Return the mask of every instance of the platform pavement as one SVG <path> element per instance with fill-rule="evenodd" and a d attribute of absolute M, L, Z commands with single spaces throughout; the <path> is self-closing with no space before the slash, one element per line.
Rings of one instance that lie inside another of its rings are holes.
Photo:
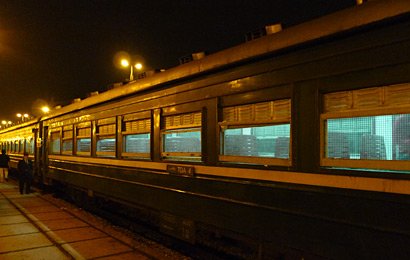
<path fill-rule="evenodd" d="M 71 257 L 63 253 L 40 229 L 36 227 L 32 221 L 19 210 L 12 202 L 12 200 L 26 200 L 34 197 L 35 193 L 32 195 L 20 195 L 16 186 L 8 183 L 0 183 L 0 259 L 70 259 Z"/>
<path fill-rule="evenodd" d="M 184 257 L 169 257 L 173 254 L 159 252 L 155 249 L 149 249 L 146 244 L 141 245 L 129 238 L 111 235 L 114 231 L 105 231 L 105 227 L 98 227 L 98 224 L 92 225 L 92 220 L 79 217 L 45 199 L 37 192 L 29 194 L 20 195 L 16 184 L 10 181 L 6 183 L 0 183 L 0 259 L 54 259 L 168 259 L 188 259 Z"/>

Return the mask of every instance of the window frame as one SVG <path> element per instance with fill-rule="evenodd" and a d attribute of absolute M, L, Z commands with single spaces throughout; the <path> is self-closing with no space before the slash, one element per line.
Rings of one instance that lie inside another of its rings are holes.
<path fill-rule="evenodd" d="M 19 152 L 17 153 L 21 154 L 24 154 L 26 147 L 26 140 L 27 139 L 23 138 L 19 140 L 18 139 L 19 145 Z"/>
<path fill-rule="evenodd" d="M 20 150 L 21 144 L 21 139 L 18 139 L 14 141 L 14 143 L 15 149 L 14 147 L 15 152 L 13 153 L 20 154 L 21 152 L 21 148 Z"/>
<path fill-rule="evenodd" d="M 121 157 L 128 159 L 151 159 L 152 143 L 152 122 L 153 122 L 152 118 L 151 111 L 147 111 L 145 112 L 141 112 L 132 114 L 124 115 L 122 118 L 122 129 L 126 129 L 121 132 L 122 145 L 121 150 Z M 130 135 L 137 135 L 140 134 L 149 134 L 149 153 L 129 152 L 125 152 L 126 148 L 126 143 L 125 138 Z M 138 122 L 141 121 L 145 121 L 145 126 L 149 120 L 149 129 L 145 128 L 145 129 L 129 131 L 127 130 L 126 125 L 129 122 Z"/>
<path fill-rule="evenodd" d="M 74 126 L 72 125 L 68 125 L 70 126 L 64 126 L 62 130 L 62 144 L 61 148 L 62 154 L 67 155 L 73 155 L 74 149 Z M 71 150 L 65 151 L 64 148 L 64 143 L 71 140 L 71 144 L 72 146 Z M 66 137 L 65 134 L 66 132 L 70 132 L 71 130 L 71 136 Z"/>
<path fill-rule="evenodd" d="M 372 94 L 375 93 L 374 96 L 381 95 L 383 101 L 380 101 L 380 105 L 375 105 L 373 104 L 356 108 L 351 104 L 350 108 L 333 109 L 333 111 L 326 111 L 326 103 L 320 116 L 320 167 L 328 167 L 343 168 L 353 170 L 376 170 L 409 171 L 409 160 L 386 160 L 370 159 L 330 158 L 326 157 L 327 149 L 328 132 L 327 131 L 327 120 L 332 119 L 354 118 L 361 117 L 384 116 L 403 114 L 410 114 L 410 106 L 405 104 L 397 104 L 387 102 L 385 96 L 387 91 L 393 91 L 396 88 L 406 87 L 407 84 L 402 85 L 398 85 L 355 90 L 351 91 L 352 95 L 356 95 L 368 92 Z M 349 91 L 339 92 L 330 93 L 328 94 L 342 93 L 346 93 Z M 393 90 L 385 90 L 391 87 Z M 408 96 L 410 93 L 410 85 L 409 88 Z M 322 98 L 325 100 L 325 93 Z M 348 100 L 351 103 L 354 101 Z M 375 92 L 377 91 L 381 93 L 381 94 Z"/>
<path fill-rule="evenodd" d="M 116 117 L 112 117 L 108 118 L 96 120 L 96 130 L 95 151 L 95 155 L 98 157 L 108 157 L 113 158 L 111 157 L 116 157 L 117 149 L 117 122 Z M 98 151 L 98 143 L 100 140 L 104 140 L 105 139 L 114 139 L 115 144 L 114 147 L 114 151 Z M 100 133 L 100 127 L 110 126 L 108 125 L 114 125 L 114 130 L 113 132 L 105 133 Z"/>
<path fill-rule="evenodd" d="M 218 120 L 219 129 L 220 147 L 218 156 L 218 160 L 223 163 L 240 163 L 255 164 L 277 166 L 285 166 L 287 167 L 292 166 L 292 120 L 291 116 L 292 112 L 292 102 L 291 98 L 283 98 L 279 99 L 259 101 L 245 104 L 237 104 L 229 106 L 223 107 L 221 109 L 233 107 L 242 107 L 259 104 L 268 103 L 272 102 L 283 103 L 289 102 L 289 113 L 288 117 L 280 117 L 276 119 L 262 120 L 234 121 L 228 121 L 223 118 L 223 113 L 221 110 L 221 120 Z M 227 155 L 223 154 L 224 147 L 224 132 L 228 129 L 234 129 L 254 127 L 285 125 L 285 124 L 289 124 L 290 128 L 289 133 L 289 158 L 269 157 L 254 156 L 232 155 Z"/>
<path fill-rule="evenodd" d="M 175 113 L 162 113 L 161 117 L 160 138 L 160 156 L 162 160 L 178 161 L 201 162 L 203 161 L 203 153 L 204 137 L 203 128 L 204 114 L 203 109 L 194 109 L 190 110 L 182 110 Z M 200 152 L 168 152 L 164 151 L 165 145 L 165 140 L 164 136 L 169 133 L 199 132 L 193 129 L 199 129 L 200 137 Z M 179 116 L 180 120 L 184 120 L 180 117 L 187 115 L 193 115 L 193 124 L 185 124 L 173 126 L 166 126 L 167 118 L 174 117 L 173 120 Z M 200 118 L 199 123 L 195 123 L 195 114 L 200 114 Z"/>
<path fill-rule="evenodd" d="M 26 139 L 26 144 L 25 149 L 28 154 L 33 155 L 35 154 L 35 146 L 34 137 L 29 137 L 31 138 Z"/>
<path fill-rule="evenodd" d="M 62 138 L 61 127 L 57 127 L 59 128 L 54 128 L 49 131 L 49 148 L 48 150 L 49 154 L 54 155 L 61 155 L 61 153 L 62 145 L 61 147 L 62 142 Z M 54 153 L 51 151 L 52 147 L 52 143 L 53 141 L 52 137 L 53 133 L 58 133 L 59 135 L 59 148 L 60 148 L 58 153 Z"/>
<path fill-rule="evenodd" d="M 92 152 L 92 126 L 91 121 L 87 121 L 89 122 L 78 123 L 80 124 L 75 125 L 75 136 L 72 137 L 75 138 L 75 144 L 74 142 L 75 147 L 72 148 L 75 150 L 75 155 L 80 156 L 91 156 Z M 78 141 L 82 139 L 89 139 L 90 141 L 90 150 L 87 152 L 83 152 L 78 150 Z M 79 130 L 83 129 L 87 129 L 88 127 L 90 130 L 90 134 L 88 135 L 78 135 Z"/>

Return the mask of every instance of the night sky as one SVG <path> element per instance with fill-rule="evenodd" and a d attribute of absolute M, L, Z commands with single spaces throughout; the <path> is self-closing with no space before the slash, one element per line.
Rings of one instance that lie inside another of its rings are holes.
<path fill-rule="evenodd" d="M 281 22 L 284 28 L 355 5 L 355 0 L 216 0 L 153 0 L 149 1 L 123 0 L 0 0 L 0 119 L 17 120 L 15 114 L 19 112 L 36 114 L 42 102 L 48 102 L 51 106 L 66 105 L 73 99 L 78 97 L 83 98 L 93 91 L 105 91 L 111 83 L 124 81 L 129 75 L 129 71 L 119 69 L 114 66 L 113 59 L 117 52 L 122 51 L 143 57 L 146 70 L 155 69 L 165 69 L 176 66 L 180 57 L 194 52 L 203 51 L 211 53 L 242 43 L 246 33 L 270 24 Z"/>

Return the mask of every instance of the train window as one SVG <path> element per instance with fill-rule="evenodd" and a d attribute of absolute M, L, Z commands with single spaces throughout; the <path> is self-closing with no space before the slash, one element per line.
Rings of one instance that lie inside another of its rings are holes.
<path fill-rule="evenodd" d="M 328 166 L 348 168 L 402 170 L 410 171 L 408 161 L 410 161 L 410 106 L 403 101 L 410 100 L 410 84 L 399 85 L 333 93 L 324 95 L 324 112 L 322 116 L 322 155 L 321 166 Z"/>
<path fill-rule="evenodd" d="M 60 148 L 61 142 L 60 131 L 53 131 L 52 129 L 50 136 L 50 154 L 60 154 Z"/>
<path fill-rule="evenodd" d="M 76 128 L 76 153 L 77 155 L 86 156 L 90 156 L 91 154 L 91 122 L 86 122 L 84 123 L 78 124 Z"/>
<path fill-rule="evenodd" d="M 14 141 L 14 151 L 15 153 L 19 153 L 20 141 L 16 140 L 18 141 Z"/>
<path fill-rule="evenodd" d="M 137 119 L 139 115 L 131 117 L 132 116 L 124 116 L 123 120 L 124 124 L 124 131 L 122 132 L 123 140 L 123 145 L 122 156 L 129 158 L 150 158 L 150 150 L 151 134 L 150 136 L 151 128 L 151 119 Z"/>
<path fill-rule="evenodd" d="M 62 153 L 65 154 L 71 155 L 73 151 L 73 126 L 71 125 L 63 128 L 63 138 Z"/>
<path fill-rule="evenodd" d="M 165 116 L 163 121 L 162 132 L 162 156 L 163 158 L 179 160 L 201 160 L 201 138 L 202 112 L 195 112 L 186 114 L 179 115 Z"/>
<path fill-rule="evenodd" d="M 229 107 L 224 107 L 222 113 L 223 121 L 219 123 L 221 128 L 221 154 L 218 159 L 221 161 L 259 164 L 287 166 L 291 164 L 290 141 L 291 143 L 290 132 L 291 127 L 290 124 L 290 115 L 291 103 L 289 98 L 285 100 L 281 100 Z"/>
<path fill-rule="evenodd" d="M 97 156 L 111 157 L 115 157 L 116 145 L 116 118 L 114 117 L 112 118 L 105 119 L 99 120 L 97 122 L 97 137 L 96 152 Z"/>
<path fill-rule="evenodd" d="M 24 146 L 24 153 L 28 153 L 29 149 L 29 140 L 24 140 L 25 145 Z"/>
<path fill-rule="evenodd" d="M 25 150 L 25 141 L 26 140 L 22 139 L 18 141 L 18 153 L 23 154 Z"/>
<path fill-rule="evenodd" d="M 33 154 L 34 154 L 35 149 L 35 145 L 34 138 L 30 138 L 27 142 L 26 140 L 26 152 L 32 155 Z"/>

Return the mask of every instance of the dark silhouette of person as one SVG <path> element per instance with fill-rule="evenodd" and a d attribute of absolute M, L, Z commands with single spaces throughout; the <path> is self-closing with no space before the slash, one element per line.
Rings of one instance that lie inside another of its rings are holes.
<path fill-rule="evenodd" d="M 19 184 L 20 192 L 22 195 L 25 191 L 25 193 L 28 194 L 31 192 L 30 187 L 31 189 L 31 184 L 33 177 L 33 166 L 31 160 L 28 159 L 28 153 L 24 153 L 24 155 L 23 159 L 19 161 L 17 166 L 19 174 Z"/>
<path fill-rule="evenodd" d="M 1 177 L 0 175 L 0 180 L 3 180 L 8 181 L 8 177 L 9 167 L 10 157 L 7 155 L 5 150 L 3 148 L 2 153 L 0 156 L 0 171 Z"/>

